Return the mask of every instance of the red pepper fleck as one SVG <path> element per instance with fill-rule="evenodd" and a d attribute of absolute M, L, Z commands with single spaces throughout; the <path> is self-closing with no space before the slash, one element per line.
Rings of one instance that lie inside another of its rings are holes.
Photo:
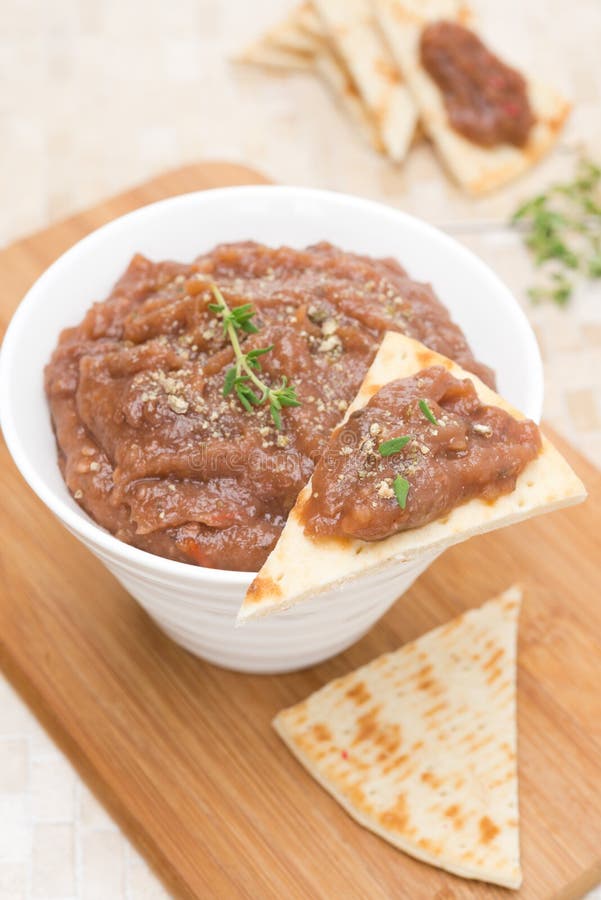
<path fill-rule="evenodd" d="M 348 754 L 346 750 L 342 750 L 341 753 L 342 758 L 347 759 L 348 759 Z"/>
<path fill-rule="evenodd" d="M 515 117 L 519 114 L 520 110 L 518 106 L 513 103 L 509 102 L 504 105 L 504 111 L 507 115 L 511 117 Z"/>

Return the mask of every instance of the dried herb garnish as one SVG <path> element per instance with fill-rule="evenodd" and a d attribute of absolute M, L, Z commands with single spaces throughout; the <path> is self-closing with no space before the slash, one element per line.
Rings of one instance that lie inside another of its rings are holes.
<path fill-rule="evenodd" d="M 423 415 L 434 425 L 438 425 L 438 421 L 432 412 L 426 400 L 422 398 L 419 402 L 419 407 Z"/>
<path fill-rule="evenodd" d="M 405 478 L 398 474 L 394 479 L 393 484 L 393 488 L 399 507 L 404 510 L 406 507 L 407 498 L 410 487 L 410 483 Z"/>
<path fill-rule="evenodd" d="M 239 333 L 253 334 L 260 331 L 252 320 L 255 315 L 254 307 L 249 303 L 233 308 L 229 307 L 216 283 L 211 283 L 210 288 L 217 302 L 209 304 L 209 309 L 215 313 L 222 321 L 224 336 L 229 339 L 235 354 L 235 363 L 226 373 L 222 392 L 224 397 L 234 392 L 242 406 L 250 413 L 254 407 L 268 403 L 273 422 L 278 429 L 282 427 L 281 410 L 286 407 L 296 407 L 301 405 L 294 387 L 288 384 L 287 376 L 282 376 L 280 383 L 277 387 L 273 388 L 266 384 L 256 373 L 262 371 L 259 357 L 268 353 L 273 349 L 273 345 L 261 348 L 256 348 L 244 353 L 240 344 Z"/>
<path fill-rule="evenodd" d="M 601 166 L 583 158 L 578 162 L 574 178 L 569 182 L 552 185 L 545 193 L 535 196 L 520 207 L 512 217 L 511 224 L 523 230 L 523 239 L 541 273 L 541 279 L 527 291 L 533 301 L 550 300 L 561 306 L 568 304 L 579 281 L 601 278 Z"/>
<path fill-rule="evenodd" d="M 399 452 L 412 439 L 411 435 L 390 439 L 380 444 L 377 449 L 381 457 L 388 457 Z"/>

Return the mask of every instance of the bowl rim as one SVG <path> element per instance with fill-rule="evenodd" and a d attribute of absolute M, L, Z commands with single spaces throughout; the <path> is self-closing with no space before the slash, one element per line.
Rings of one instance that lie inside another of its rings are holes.
<path fill-rule="evenodd" d="M 125 543 L 100 526 L 84 512 L 84 519 L 45 483 L 44 479 L 30 462 L 14 421 L 8 386 L 11 363 L 18 348 L 20 336 L 29 314 L 43 295 L 47 283 L 61 274 L 79 254 L 103 240 L 107 232 L 119 229 L 167 206 L 194 204 L 200 198 L 239 195 L 253 196 L 268 193 L 278 193 L 291 199 L 298 195 L 318 201 L 333 202 L 351 207 L 355 216 L 368 212 L 393 218 L 420 233 L 428 240 L 446 245 L 461 261 L 496 285 L 498 296 L 504 298 L 505 308 L 515 327 L 521 331 L 528 348 L 533 414 L 537 421 L 542 410 L 543 390 L 543 370 L 540 352 L 532 327 L 513 294 L 493 269 L 468 248 L 437 227 L 404 211 L 381 202 L 337 191 L 293 185 L 240 185 L 189 192 L 147 204 L 106 223 L 82 238 L 61 254 L 32 284 L 18 305 L 7 327 L 0 352 L 0 424 L 10 453 L 21 474 L 32 489 L 50 510 L 73 533 L 109 556 L 163 576 L 195 581 L 210 581 L 242 586 L 249 584 L 256 573 L 236 570 L 212 569 L 165 558 Z"/>

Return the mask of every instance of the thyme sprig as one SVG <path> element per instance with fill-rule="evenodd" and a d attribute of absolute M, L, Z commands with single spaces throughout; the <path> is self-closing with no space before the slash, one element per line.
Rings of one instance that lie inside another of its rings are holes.
<path fill-rule="evenodd" d="M 256 313 L 253 306 L 249 303 L 230 308 L 218 286 L 212 281 L 210 288 L 216 302 L 209 304 L 209 309 L 221 319 L 224 337 L 227 337 L 234 351 L 235 359 L 234 365 L 227 370 L 222 391 L 224 398 L 234 392 L 242 406 L 250 413 L 254 407 L 268 404 L 272 420 L 278 429 L 282 428 L 281 412 L 283 408 L 301 406 L 296 390 L 288 381 L 287 376 L 283 376 L 278 386 L 272 387 L 264 382 L 257 373 L 261 371 L 260 357 L 268 353 L 273 349 L 273 345 L 252 349 L 244 353 L 241 346 L 239 337 L 240 333 L 254 334 L 260 331 L 252 320 Z"/>
<path fill-rule="evenodd" d="M 524 230 L 524 241 L 533 256 L 535 264 L 541 270 L 542 278 L 527 291 L 533 301 L 550 300 L 561 306 L 568 304 L 580 279 L 601 279 L 601 167 L 590 160 L 581 157 L 572 181 L 553 185 L 545 192 L 530 199 L 517 210 L 511 220 L 511 224 Z"/>

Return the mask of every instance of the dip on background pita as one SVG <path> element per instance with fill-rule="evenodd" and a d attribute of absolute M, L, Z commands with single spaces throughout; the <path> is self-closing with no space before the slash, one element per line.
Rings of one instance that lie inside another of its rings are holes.
<path fill-rule="evenodd" d="M 412 92 L 422 126 L 434 144 L 447 169 L 458 183 L 470 193 L 480 194 L 496 189 L 521 174 L 550 150 L 561 130 L 571 107 L 556 91 L 536 81 L 528 80 L 527 86 L 530 104 L 536 119 L 524 148 L 505 143 L 490 147 L 483 147 L 467 139 L 451 126 L 440 89 L 421 64 L 420 55 L 420 41 L 423 29 L 430 23 L 441 20 L 464 24 L 469 17 L 465 4 L 457 0 L 373 0 L 373 7 L 392 53 Z"/>

